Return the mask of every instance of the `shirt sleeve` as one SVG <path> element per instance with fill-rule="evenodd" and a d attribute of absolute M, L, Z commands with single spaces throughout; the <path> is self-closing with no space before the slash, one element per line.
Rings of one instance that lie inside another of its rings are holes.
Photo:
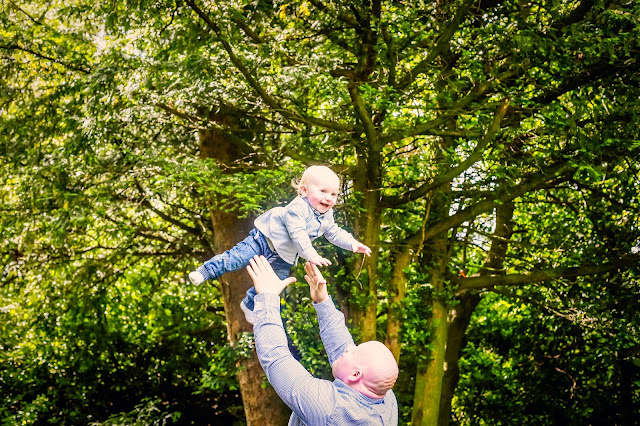
<path fill-rule="evenodd" d="M 343 313 L 336 308 L 330 296 L 328 299 L 321 303 L 314 303 L 313 305 L 317 312 L 321 338 L 329 359 L 330 364 L 333 364 L 344 352 L 348 346 L 354 344 L 353 339 L 346 325 Z"/>
<path fill-rule="evenodd" d="M 290 237 L 297 249 L 299 255 L 304 259 L 309 260 L 319 255 L 314 248 L 307 232 L 307 225 L 304 212 L 298 205 L 290 204 L 287 208 L 284 214 L 284 222 Z"/>
<path fill-rule="evenodd" d="M 289 408 L 293 411 L 307 424 L 326 424 L 336 405 L 336 391 L 334 386 L 331 382 L 313 377 L 291 354 L 288 345 L 280 314 L 280 300 L 279 295 L 266 293 L 256 295 L 254 311 L 255 317 L 254 332 L 257 355 L 270 383 L 276 392 Z"/>
<path fill-rule="evenodd" d="M 357 241 L 350 233 L 340 228 L 334 221 L 324 233 L 326 239 L 333 244 L 346 250 L 352 251 L 352 246 L 353 242 Z"/>

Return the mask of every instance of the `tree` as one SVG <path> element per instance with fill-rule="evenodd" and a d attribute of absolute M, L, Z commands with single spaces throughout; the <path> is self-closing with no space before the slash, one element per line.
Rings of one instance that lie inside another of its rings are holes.
<path fill-rule="evenodd" d="M 54 11 L 79 26 L 75 34 L 35 3 L 28 11 L 11 3 L 2 17 L 15 28 L 2 36 L 3 66 L 14 77 L 5 97 L 7 152 L 20 152 L 20 144 L 47 141 L 44 152 L 65 153 L 52 162 L 64 170 L 69 153 L 79 164 L 84 154 L 129 172 L 130 179 L 104 197 L 138 207 L 155 219 L 152 227 L 136 216 L 127 219 L 134 242 L 156 241 L 171 256 L 205 257 L 228 246 L 246 231 L 246 217 L 289 198 L 284 186 L 271 185 L 292 177 L 291 164 L 329 163 L 345 177 L 345 219 L 364 244 L 379 248 L 364 263 L 341 255 L 335 261 L 344 268 L 337 298 L 363 340 L 382 338 L 403 363 L 402 353 L 414 354 L 415 384 L 411 424 L 446 424 L 458 378 L 458 360 L 473 313 L 487 293 L 517 288 L 505 297 L 549 298 L 544 288 L 559 288 L 565 280 L 637 268 L 638 258 L 630 252 L 637 239 L 638 124 L 637 4 L 594 1 L 531 3 L 516 1 L 410 3 L 399 1 L 341 2 L 310 0 L 290 1 L 202 2 L 187 0 L 164 4 L 140 2 L 88 7 L 82 1 Z M 237 302 L 246 284 L 231 285 L 223 279 L 221 285 L 230 340 L 242 327 Z M 35 63 L 51 68 L 46 80 L 58 82 L 45 103 L 41 81 L 25 64 Z M 59 181 L 92 199 L 85 186 L 104 184 L 104 177 L 81 184 L 74 175 Z M 13 163 L 40 164 L 39 150 L 26 150 Z M 240 382 L 245 400 L 261 393 L 259 383 Z M 25 121 L 20 106 L 25 98 L 31 102 L 24 111 L 41 113 Z M 413 310 L 415 293 L 431 308 Z M 161 228 L 170 224 L 171 236 L 164 235 Z M 274 406 L 269 415 L 278 416 L 282 409 Z M 616 283 L 622 293 L 634 291 Z M 64 128 L 54 127 L 63 118 Z"/>

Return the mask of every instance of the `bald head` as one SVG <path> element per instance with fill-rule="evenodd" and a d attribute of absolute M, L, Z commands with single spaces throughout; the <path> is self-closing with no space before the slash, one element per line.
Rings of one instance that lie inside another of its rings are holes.
<path fill-rule="evenodd" d="M 398 366 L 390 350 L 383 344 L 377 341 L 369 341 L 356 346 L 349 346 L 340 358 L 332 364 L 332 370 L 335 377 L 341 380 L 351 387 L 372 398 L 382 398 L 393 387 L 398 376 Z"/>
<path fill-rule="evenodd" d="M 362 380 L 364 385 L 370 390 L 377 395 L 384 396 L 394 385 L 399 373 L 398 366 L 394 357 L 390 350 L 383 344 L 377 341 L 369 341 L 358 346 L 358 356 L 362 370 Z"/>

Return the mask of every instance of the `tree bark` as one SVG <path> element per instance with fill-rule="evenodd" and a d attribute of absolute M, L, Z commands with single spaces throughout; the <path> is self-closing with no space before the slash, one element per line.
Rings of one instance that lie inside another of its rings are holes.
<path fill-rule="evenodd" d="M 433 316 L 431 321 L 433 326 L 434 335 L 432 356 L 428 361 L 419 363 L 415 390 L 411 424 L 415 425 L 428 426 L 436 425 L 438 420 L 439 412 L 439 403 L 442 386 L 442 380 L 444 373 L 444 358 L 447 335 L 447 310 L 446 303 L 441 300 L 433 302 Z"/>
<path fill-rule="evenodd" d="M 351 301 L 349 308 L 353 321 L 360 331 L 363 341 L 375 340 L 376 336 L 376 323 L 378 299 L 377 293 L 378 273 L 377 265 L 379 256 L 378 249 L 380 236 L 381 216 L 380 190 L 381 184 L 381 178 L 380 174 L 381 166 L 380 152 L 374 152 L 374 146 L 366 152 L 359 153 L 357 169 L 354 178 L 354 189 L 363 195 L 363 201 L 364 213 L 360 214 L 356 222 L 356 233 L 361 237 L 364 244 L 372 248 L 372 255 L 364 260 L 364 268 L 367 274 L 365 279 L 360 279 L 362 286 L 361 294 L 366 294 L 366 304 L 359 301 Z M 356 265 L 355 275 L 360 275 L 361 265 Z"/>
<path fill-rule="evenodd" d="M 250 358 L 240 361 L 240 370 L 237 376 L 242 397 L 247 425 L 251 426 L 276 425 L 287 425 L 290 411 L 271 387 L 262 388 L 264 373 L 254 350 Z M 247 290 L 253 284 L 245 270 L 225 274 L 217 281 L 221 282 L 229 342 L 233 346 L 237 344 L 239 332 L 252 332 L 252 327 L 246 320 L 239 306 Z M 233 166 L 237 166 L 236 161 L 244 157 L 249 148 L 242 140 L 227 132 L 217 131 L 200 131 L 199 140 L 201 156 L 207 158 L 214 158 L 221 164 L 227 166 L 227 170 L 233 170 Z M 214 233 L 214 250 L 219 254 L 234 246 L 245 238 L 253 227 L 253 219 L 239 219 L 237 214 L 216 208 L 216 200 L 212 200 L 211 217 Z M 233 127 L 237 126 L 237 122 L 232 114 L 223 112 L 208 115 L 211 120 L 223 125 Z"/>
<path fill-rule="evenodd" d="M 290 415 L 290 411 L 271 387 L 262 388 L 264 373 L 254 350 L 251 357 L 240 362 L 240 370 L 237 376 L 241 392 L 247 425 L 251 426 L 276 425 L 286 425 Z M 252 327 L 245 319 L 244 314 L 239 307 L 246 291 L 252 284 L 248 274 L 243 270 L 225 274 L 219 279 L 222 287 L 229 342 L 233 347 L 237 342 L 239 332 L 252 332 Z M 230 248 L 246 237 L 253 226 L 253 221 L 248 219 L 240 220 L 236 215 L 222 212 L 218 210 L 211 213 L 215 234 L 215 249 L 218 254 Z"/>
<path fill-rule="evenodd" d="M 614 271 L 627 269 L 632 266 L 640 263 L 640 255 L 627 254 L 614 261 L 598 265 L 585 265 L 576 267 L 558 268 L 554 268 L 535 270 L 521 274 L 513 274 L 498 276 L 484 276 L 456 279 L 454 283 L 459 284 L 459 289 L 478 289 L 502 285 L 517 285 L 528 284 L 537 282 L 550 281 L 563 278 L 574 278 L 582 276 L 601 274 Z"/>
<path fill-rule="evenodd" d="M 387 318 L 387 330 L 385 344 L 391 351 L 397 362 L 399 360 L 401 349 L 400 331 L 401 327 L 401 315 L 403 301 L 406 291 L 407 278 L 404 269 L 410 265 L 412 258 L 412 247 L 407 246 L 394 256 L 394 262 L 393 273 L 388 288 L 390 299 L 390 303 Z"/>
<path fill-rule="evenodd" d="M 447 323 L 448 311 L 447 301 L 444 296 L 446 267 L 448 260 L 446 237 L 443 236 L 433 241 L 432 252 L 435 262 L 432 272 L 431 282 L 434 292 L 432 311 L 432 317 L 429 323 L 434 336 L 430 355 L 427 361 L 419 361 L 415 388 L 411 425 L 430 426 L 437 425 L 440 407 L 440 398 L 445 367 L 445 352 L 447 340 L 448 327 Z"/>
<path fill-rule="evenodd" d="M 438 426 L 448 425 L 450 421 L 452 400 L 459 378 L 459 362 L 460 352 L 464 346 L 464 337 L 474 311 L 481 299 L 477 293 L 472 294 L 464 294 L 459 297 L 459 303 L 452 311 L 450 315 L 448 328 L 446 349 L 445 354 L 445 362 L 446 368 L 443 375 L 442 389 L 440 397 L 440 405 L 438 421 Z"/>
<path fill-rule="evenodd" d="M 443 377 L 442 392 L 440 398 L 440 412 L 437 426 L 445 426 L 449 424 L 451 415 L 451 405 L 455 390 L 459 380 L 459 358 L 465 342 L 464 337 L 474 311 L 481 299 L 480 295 L 475 292 L 463 292 L 458 295 L 459 304 L 452 309 L 449 318 L 448 337 L 445 356 L 446 369 Z M 496 210 L 496 222 L 493 239 L 484 266 L 479 275 L 484 276 L 489 275 L 490 271 L 501 271 L 502 269 L 509 241 L 513 233 L 513 221 L 514 205 L 511 201 L 500 205 Z"/>

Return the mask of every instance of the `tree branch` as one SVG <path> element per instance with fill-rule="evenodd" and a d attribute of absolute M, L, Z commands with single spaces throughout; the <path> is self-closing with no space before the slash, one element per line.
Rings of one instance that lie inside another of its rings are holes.
<path fill-rule="evenodd" d="M 427 122 L 419 124 L 410 129 L 397 131 L 389 134 L 381 139 L 381 143 L 385 144 L 404 139 L 404 138 L 427 134 L 432 135 L 437 135 L 443 132 L 435 129 L 441 126 L 481 96 L 494 88 L 500 81 L 504 81 L 516 75 L 516 70 L 509 69 L 492 80 L 483 82 L 475 86 L 472 91 L 460 99 L 450 108 L 448 113 L 437 117 Z"/>
<path fill-rule="evenodd" d="M 232 19 L 234 23 L 240 27 L 244 32 L 253 42 L 257 44 L 261 44 L 265 42 L 265 41 L 259 34 L 254 31 L 247 25 L 245 20 L 239 17 L 235 16 Z"/>
<path fill-rule="evenodd" d="M 39 26 L 40 26 L 44 25 L 40 21 L 33 17 L 27 12 L 16 4 L 13 0 L 9 0 L 9 3 L 15 8 L 26 16 L 34 23 Z"/>
<path fill-rule="evenodd" d="M 199 130 L 209 130 L 214 129 L 230 133 L 241 133 L 264 134 L 294 134 L 299 132 L 297 128 L 290 131 L 269 130 L 250 128 L 245 128 L 222 126 L 217 122 L 204 118 L 190 115 L 179 111 L 165 104 L 160 103 L 156 103 L 155 106 L 177 117 L 195 124 L 195 128 Z M 264 122 L 269 122 L 271 121 L 263 117 L 257 117 Z M 208 123 L 208 126 L 203 126 L 204 123 Z M 248 112 L 244 114 L 250 115 Z"/>
<path fill-rule="evenodd" d="M 495 194 L 495 198 L 488 199 L 480 201 L 466 208 L 436 224 L 425 233 L 425 240 L 431 239 L 439 234 L 459 225 L 474 218 L 480 214 L 490 211 L 502 203 L 510 201 L 529 192 L 537 190 L 552 182 L 557 183 L 559 178 L 564 178 L 563 175 L 567 172 L 572 170 L 570 164 L 559 164 L 549 168 L 547 173 L 541 176 L 534 176 L 522 182 L 508 191 L 504 191 L 500 194 Z"/>
<path fill-rule="evenodd" d="M 313 165 L 325 165 L 330 162 L 328 161 L 304 155 L 289 146 L 285 146 L 282 153 L 287 156 L 308 166 Z M 332 163 L 331 168 L 337 173 L 344 173 L 348 170 L 348 166 L 342 164 L 338 164 Z"/>
<path fill-rule="evenodd" d="M 144 190 L 136 178 L 135 183 L 136 187 L 141 197 L 140 203 L 147 208 L 152 211 L 165 221 L 189 233 L 198 237 L 202 236 L 202 231 L 198 228 L 189 226 L 173 218 L 167 214 L 158 209 L 154 207 L 144 194 Z"/>
<path fill-rule="evenodd" d="M 69 64 L 59 59 L 48 56 L 44 54 L 20 45 L 16 43 L 17 44 L 0 45 L 0 49 L 11 50 L 19 50 L 37 57 L 38 58 L 56 63 L 64 67 L 74 71 L 81 72 L 87 75 L 91 70 L 91 68 L 84 68 Z"/>
<path fill-rule="evenodd" d="M 395 197 L 383 197 L 382 201 L 383 207 L 394 207 L 417 199 L 447 183 L 481 159 L 486 147 L 494 138 L 496 133 L 499 131 L 501 122 L 507 110 L 509 103 L 509 99 L 506 99 L 499 107 L 492 122 L 486 132 L 484 137 L 479 141 L 471 155 L 457 166 L 444 175 L 439 177 L 434 181 L 423 185 L 413 190 Z"/>
<path fill-rule="evenodd" d="M 371 147 L 378 150 L 378 136 L 376 128 L 372 121 L 370 114 L 367 110 L 361 97 L 358 91 L 358 85 L 353 81 L 348 82 L 348 89 L 354 108 L 356 115 L 362 124 L 368 141 Z"/>
<path fill-rule="evenodd" d="M 444 50 L 449 44 L 454 34 L 461 24 L 463 20 L 469 12 L 471 6 L 476 0 L 467 0 L 457 9 L 456 13 L 452 19 L 439 37 L 435 47 L 429 53 L 426 58 L 419 62 L 413 69 L 409 71 L 403 76 L 395 87 L 396 90 L 401 91 L 414 81 L 417 76 L 427 71 L 429 66 Z M 418 47 L 426 47 L 426 40 Z"/>
<path fill-rule="evenodd" d="M 587 13 L 593 8 L 595 4 L 595 0 L 583 0 L 567 15 L 563 17 L 552 25 L 554 28 L 563 33 L 566 29 L 566 27 L 571 25 L 582 21 Z"/>
<path fill-rule="evenodd" d="M 339 20 L 343 22 L 349 26 L 355 28 L 359 26 L 359 24 L 355 17 L 346 13 L 343 11 L 337 12 L 333 10 L 329 10 L 327 6 L 318 0 L 310 0 L 310 3 L 314 5 L 315 7 L 329 15 L 334 16 Z"/>
<path fill-rule="evenodd" d="M 611 262 L 600 265 L 585 265 L 577 267 L 559 268 L 551 268 L 533 271 L 527 273 L 496 276 L 470 277 L 471 278 L 453 277 L 452 282 L 458 285 L 458 290 L 478 289 L 502 285 L 517 285 L 548 281 L 565 278 L 575 278 L 580 276 L 595 275 L 628 268 L 635 265 L 640 264 L 640 256 L 636 255 L 627 255 L 614 262 Z"/>
<path fill-rule="evenodd" d="M 324 128 L 349 133 L 355 131 L 354 127 L 344 123 L 334 122 L 319 118 L 302 115 L 296 112 L 292 112 L 283 107 L 272 97 L 267 92 L 236 55 L 230 43 L 225 39 L 219 26 L 191 0 L 184 0 L 207 25 L 216 35 L 233 64 L 240 72 L 246 80 L 249 85 L 268 106 L 285 118 L 296 122 L 309 124 Z"/>
<path fill-rule="evenodd" d="M 201 124 L 202 119 L 190 115 L 179 111 L 165 104 L 161 103 L 156 103 L 155 106 L 160 109 L 164 110 L 166 112 L 184 120 L 197 124 Z"/>
<path fill-rule="evenodd" d="M 607 56 L 599 62 L 587 68 L 578 74 L 570 75 L 559 85 L 548 91 L 530 100 L 535 103 L 547 105 L 556 100 L 564 94 L 574 90 L 588 83 L 594 82 L 605 76 L 615 74 L 616 69 L 627 68 L 631 65 L 620 61 L 616 64 L 611 64 Z"/>

